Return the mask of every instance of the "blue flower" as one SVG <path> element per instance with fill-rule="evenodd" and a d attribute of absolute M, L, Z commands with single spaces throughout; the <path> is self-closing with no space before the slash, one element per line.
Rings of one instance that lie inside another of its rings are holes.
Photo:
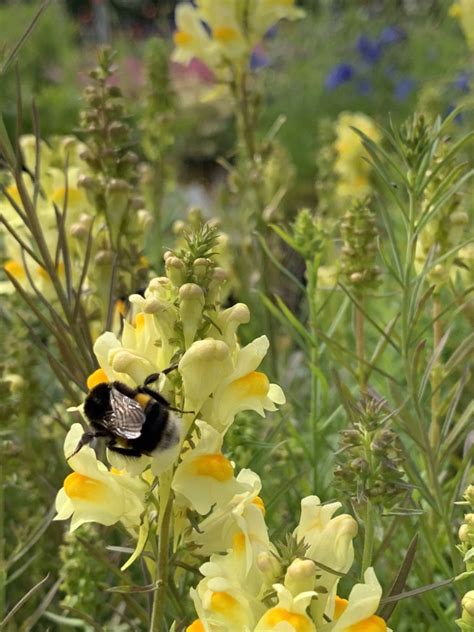
<path fill-rule="evenodd" d="M 382 54 L 382 47 L 380 43 L 376 41 L 373 41 L 368 37 L 364 35 L 360 35 L 356 43 L 356 48 L 363 60 L 369 64 L 372 65 L 378 62 Z"/>
<path fill-rule="evenodd" d="M 250 62 L 250 66 L 251 70 L 257 70 L 265 67 L 269 65 L 269 59 L 261 45 L 257 45 L 253 50 L 251 54 Z"/>
<path fill-rule="evenodd" d="M 358 93 L 364 96 L 367 96 L 372 93 L 373 89 L 373 87 L 372 83 L 369 79 L 363 78 L 357 82 L 356 88 Z"/>
<path fill-rule="evenodd" d="M 326 77 L 325 82 L 325 88 L 329 90 L 333 90 L 340 85 L 349 81 L 353 78 L 354 74 L 354 70 L 353 66 L 347 63 L 343 63 L 338 65 L 331 69 Z"/>
<path fill-rule="evenodd" d="M 378 39 L 379 44 L 387 46 L 395 44 L 400 42 L 406 39 L 407 35 L 404 29 L 398 26 L 393 25 L 384 28 L 381 32 Z"/>
<path fill-rule="evenodd" d="M 468 93 L 470 90 L 470 84 L 469 86 L 470 79 L 469 72 L 463 71 L 458 74 L 453 83 L 454 87 L 464 93 Z"/>
<path fill-rule="evenodd" d="M 404 101 L 412 92 L 416 86 L 416 81 L 409 77 L 401 79 L 395 83 L 394 88 L 394 96 L 397 101 Z"/>

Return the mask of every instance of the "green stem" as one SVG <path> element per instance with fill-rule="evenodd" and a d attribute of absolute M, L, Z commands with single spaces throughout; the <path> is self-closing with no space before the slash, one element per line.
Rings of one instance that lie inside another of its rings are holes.
<path fill-rule="evenodd" d="M 163 624 L 167 591 L 169 552 L 169 540 L 173 501 L 172 494 L 169 495 L 158 537 L 158 553 L 156 567 L 155 580 L 157 583 L 157 588 L 154 595 L 149 632 L 159 632 L 164 629 Z"/>
<path fill-rule="evenodd" d="M 374 509 L 371 501 L 367 498 L 366 505 L 364 528 L 365 530 L 361 574 L 361 579 L 362 579 L 367 568 L 371 567 L 374 545 L 374 533 L 375 529 L 374 516 Z"/>
<path fill-rule="evenodd" d="M 364 298 L 361 296 L 358 302 L 361 308 L 355 306 L 354 322 L 356 349 L 356 353 L 358 360 L 358 378 L 361 395 L 366 394 L 366 376 L 365 353 L 365 338 L 364 317 L 363 310 L 362 312 Z"/>
<path fill-rule="evenodd" d="M 441 380 L 441 364 L 439 356 L 433 364 L 430 377 L 432 394 L 431 399 L 431 423 L 429 431 L 429 439 L 431 447 L 434 449 L 439 445 L 440 431 L 440 418 L 441 396 L 440 386 Z M 442 338 L 442 326 L 440 317 L 442 309 L 439 293 L 436 293 L 433 298 L 432 312 L 433 320 L 433 352 L 436 353 Z"/>
<path fill-rule="evenodd" d="M 267 226 L 264 217 L 266 202 L 262 193 L 262 186 L 261 175 L 262 167 L 260 157 L 257 152 L 256 131 L 255 127 L 256 119 L 255 105 L 251 101 L 251 97 L 248 86 L 248 76 L 245 70 L 235 73 L 235 89 L 234 93 L 237 123 L 238 143 L 242 151 L 244 163 L 241 162 L 241 177 L 243 182 L 248 182 L 252 188 L 254 200 L 251 217 L 258 232 L 262 238 L 266 240 Z M 275 324 L 271 315 L 265 308 L 263 313 L 265 330 L 270 341 L 270 349 L 269 358 L 273 375 L 278 376 L 278 367 L 276 359 L 276 335 Z M 270 282 L 270 267 L 266 256 L 259 243 L 258 252 L 258 259 L 255 263 L 260 271 L 260 284 L 262 293 L 269 297 L 273 294 Z"/>
<path fill-rule="evenodd" d="M 5 545 L 4 522 L 5 517 L 4 496 L 4 468 L 0 463 L 0 621 L 2 621 L 5 615 L 6 599 L 6 585 L 7 575 L 5 553 Z"/>
<path fill-rule="evenodd" d="M 319 462 L 317 458 L 320 445 L 320 440 L 318 428 L 318 414 L 319 382 L 316 374 L 313 369 L 318 363 L 319 351 L 315 343 L 310 350 L 310 372 L 311 376 L 310 391 L 310 405 L 309 420 L 308 427 L 312 430 L 313 444 L 313 449 L 312 453 L 313 463 L 313 488 L 317 490 L 318 482 Z M 316 331 L 317 325 L 317 305 L 316 301 L 317 281 L 317 267 L 311 262 L 307 262 L 307 268 L 308 284 L 306 293 L 307 297 L 309 316 L 309 327 L 313 340 L 317 341 L 317 335 Z"/>

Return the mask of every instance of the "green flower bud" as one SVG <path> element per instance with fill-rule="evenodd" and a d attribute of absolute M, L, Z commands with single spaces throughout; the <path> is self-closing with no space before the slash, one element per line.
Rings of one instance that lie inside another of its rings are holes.
<path fill-rule="evenodd" d="M 180 318 L 182 323 L 185 346 L 185 349 L 188 349 L 194 340 L 196 332 L 201 322 L 203 309 L 205 302 L 203 290 L 200 286 L 192 283 L 188 283 L 181 286 L 179 292 L 179 297 L 180 301 L 179 306 Z"/>

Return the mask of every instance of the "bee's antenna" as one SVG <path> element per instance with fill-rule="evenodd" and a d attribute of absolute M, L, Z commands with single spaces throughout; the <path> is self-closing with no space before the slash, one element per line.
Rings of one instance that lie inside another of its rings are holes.
<path fill-rule="evenodd" d="M 68 461 L 80 451 L 84 446 L 89 444 L 95 437 L 96 436 L 92 433 L 88 432 L 84 432 L 81 438 L 78 443 L 76 448 L 72 454 L 68 457 L 67 456 L 66 461 Z"/>

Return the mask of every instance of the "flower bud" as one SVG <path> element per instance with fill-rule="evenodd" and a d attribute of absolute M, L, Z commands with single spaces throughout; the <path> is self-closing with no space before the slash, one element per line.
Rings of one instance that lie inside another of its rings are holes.
<path fill-rule="evenodd" d="M 462 612 L 461 621 L 465 624 L 469 624 L 474 630 L 474 589 L 465 594 L 461 602 L 462 608 Z"/>
<path fill-rule="evenodd" d="M 173 224 L 172 229 L 173 233 L 178 236 L 182 234 L 185 230 L 186 226 L 185 222 L 181 220 L 176 220 Z"/>
<path fill-rule="evenodd" d="M 109 182 L 106 191 L 106 202 L 111 216 L 121 222 L 123 215 L 127 208 L 129 200 L 130 185 L 124 180 L 116 178 L 112 178 Z"/>
<path fill-rule="evenodd" d="M 471 506 L 474 510 L 474 485 L 469 485 L 466 490 L 464 494 L 464 498 Z"/>
<path fill-rule="evenodd" d="M 179 297 L 180 301 L 179 306 L 180 318 L 182 323 L 185 346 L 187 350 L 194 340 L 196 332 L 201 322 L 203 308 L 205 303 L 204 294 L 200 286 L 192 283 L 187 283 L 182 285 L 179 291 Z"/>
<path fill-rule="evenodd" d="M 178 258 L 173 255 L 166 257 L 165 263 L 166 273 L 168 277 L 175 287 L 180 287 L 184 283 L 185 279 L 185 266 L 183 262 Z"/>
<path fill-rule="evenodd" d="M 275 581 L 277 577 L 281 574 L 282 570 L 281 564 L 279 562 L 276 557 L 267 551 L 264 551 L 259 553 L 257 557 L 256 562 L 257 567 L 263 575 L 266 583 L 271 586 Z"/>
<path fill-rule="evenodd" d="M 96 179 L 92 176 L 80 175 L 78 178 L 77 183 L 78 187 L 86 189 L 88 191 L 97 192 L 99 185 Z"/>
<path fill-rule="evenodd" d="M 198 282 L 202 282 L 206 276 L 209 268 L 212 264 L 212 260 L 205 258 L 197 258 L 193 263 L 193 270 L 195 275 Z"/>
<path fill-rule="evenodd" d="M 211 282 L 209 283 L 208 292 L 206 296 L 206 305 L 214 305 L 218 299 L 220 291 L 222 287 L 227 279 L 227 275 L 224 269 L 220 267 L 216 267 L 213 271 Z"/>
<path fill-rule="evenodd" d="M 460 527 L 458 533 L 459 540 L 463 543 L 469 543 L 470 539 L 470 529 L 468 525 L 464 523 Z"/>
<path fill-rule="evenodd" d="M 145 209 L 141 209 L 137 211 L 137 222 L 141 229 L 141 230 L 145 231 L 152 227 L 154 223 L 154 219 L 150 212 Z"/>
<path fill-rule="evenodd" d="M 156 372 L 156 367 L 146 358 L 121 348 L 119 348 L 112 354 L 111 365 L 114 371 L 115 371 L 129 375 L 136 384 L 143 384 L 146 378 L 153 373 Z"/>
<path fill-rule="evenodd" d="M 109 250 L 104 250 L 104 249 L 98 251 L 94 259 L 95 263 L 98 265 L 104 265 L 111 264 L 113 260 L 114 256 L 113 252 Z"/>
<path fill-rule="evenodd" d="M 288 568 L 286 573 L 284 583 L 291 593 L 295 596 L 304 591 L 313 590 L 316 576 L 316 564 L 311 560 L 295 559 Z"/>
<path fill-rule="evenodd" d="M 69 230 L 70 235 L 74 238 L 83 241 L 87 239 L 89 232 L 87 228 L 81 222 L 77 222 L 72 224 Z"/>

